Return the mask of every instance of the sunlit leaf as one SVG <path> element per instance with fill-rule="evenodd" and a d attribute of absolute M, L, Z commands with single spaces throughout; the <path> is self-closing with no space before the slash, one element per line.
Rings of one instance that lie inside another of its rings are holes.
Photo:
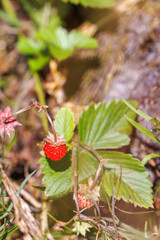
<path fill-rule="evenodd" d="M 68 141 L 72 138 L 74 127 L 75 129 L 75 123 L 74 123 L 75 121 L 73 112 L 70 109 L 66 108 L 61 108 L 58 112 L 55 119 L 54 124 L 56 131 L 59 135 L 64 134 L 64 138 L 67 142 Z"/>
<path fill-rule="evenodd" d="M 105 161 L 103 164 L 106 168 L 115 169 L 121 169 L 119 168 L 126 169 L 131 169 L 140 172 L 144 172 L 145 170 L 145 169 L 141 164 L 141 163 L 138 159 L 134 158 L 129 154 L 125 154 L 121 152 L 115 151 L 98 151 L 99 155 L 103 158 L 101 159 L 106 159 L 106 163 Z"/>
<path fill-rule="evenodd" d="M 151 186 L 152 188 L 152 184 L 148 179 L 149 175 L 148 171 L 140 172 L 134 170 L 128 169 L 121 168 L 123 169 L 106 170 L 104 175 L 103 176 L 103 183 L 106 191 L 109 196 L 112 196 L 114 191 L 113 190 L 115 187 L 115 198 L 118 200 L 122 198 L 124 201 L 134 203 L 135 206 L 145 207 L 146 208 L 153 207 L 153 200 L 152 191 Z"/>
<path fill-rule="evenodd" d="M 65 59 L 71 55 L 76 48 L 93 48 L 97 47 L 97 43 L 96 39 L 82 33 L 82 32 L 74 30 L 70 32 L 67 32 L 67 30 L 61 27 L 58 27 L 54 29 L 42 29 L 36 33 L 36 37 L 39 39 L 40 39 L 48 44 L 48 47 L 52 55 L 57 59 L 61 60 Z"/>
<path fill-rule="evenodd" d="M 130 139 L 127 135 L 131 134 L 132 128 L 130 124 L 125 120 L 124 113 L 131 117 L 131 120 L 135 118 L 136 114 L 125 105 L 121 100 L 116 103 L 113 99 L 107 106 L 105 102 L 98 104 L 96 108 L 92 103 L 88 109 L 88 110 L 83 111 L 78 124 L 80 141 L 85 143 L 96 149 L 111 148 L 115 148 L 123 146 L 129 144 Z M 130 103 L 136 105 L 135 101 Z"/>
<path fill-rule="evenodd" d="M 141 207 L 152 207 L 152 184 L 149 180 L 149 174 L 138 159 L 134 158 L 130 155 L 119 152 L 105 151 L 99 151 L 99 153 L 103 159 L 106 159 L 106 162 L 104 162 L 103 166 L 108 169 L 103 176 L 103 180 L 102 184 L 105 189 L 106 193 L 111 197 L 114 191 L 113 190 L 115 186 L 115 198 L 119 200 L 121 198 L 127 202 L 130 202 Z M 102 190 L 102 196 L 105 201 L 105 195 Z"/>
<path fill-rule="evenodd" d="M 44 50 L 45 50 L 46 47 L 44 43 L 35 41 L 33 39 L 22 36 L 19 39 L 18 44 L 17 42 L 17 47 L 20 52 L 27 55 L 35 55 L 39 54 Z"/>

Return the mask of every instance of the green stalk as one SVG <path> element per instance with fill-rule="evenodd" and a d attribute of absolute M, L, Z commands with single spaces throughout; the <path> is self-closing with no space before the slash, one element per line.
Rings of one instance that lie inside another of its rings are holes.
<path fill-rule="evenodd" d="M 39 101 L 42 105 L 46 105 L 45 98 L 41 83 L 40 77 L 38 73 L 39 72 L 34 72 L 33 77 L 34 75 L 35 83 L 35 88 L 37 96 Z M 47 133 L 48 131 L 48 121 L 46 116 L 44 112 L 41 112 L 42 116 L 42 124 L 45 132 Z"/>
<path fill-rule="evenodd" d="M 12 5 L 10 1 L 11 0 L 1 0 L 2 5 L 6 13 L 7 13 L 10 18 L 15 19 L 18 23 L 18 20 L 16 14 Z"/>

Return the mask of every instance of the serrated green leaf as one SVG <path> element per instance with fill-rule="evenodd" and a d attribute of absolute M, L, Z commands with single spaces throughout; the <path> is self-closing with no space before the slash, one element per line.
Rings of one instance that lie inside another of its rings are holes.
<path fill-rule="evenodd" d="M 113 151 L 98 151 L 99 154 L 102 158 L 107 160 L 108 161 L 103 163 L 104 166 L 109 169 L 117 169 L 121 167 L 122 169 L 126 168 L 127 169 L 131 169 L 140 172 L 144 172 L 145 170 L 145 169 L 141 164 L 141 162 L 137 159 L 132 157 L 131 155 L 122 153 L 123 152 Z"/>
<path fill-rule="evenodd" d="M 75 125 L 74 120 L 75 122 L 74 114 L 70 109 L 66 108 L 61 108 L 58 112 L 55 119 L 54 123 L 55 129 L 56 131 L 59 135 L 64 134 L 64 138 L 67 142 L 72 138 L 74 127 L 75 129 Z"/>
<path fill-rule="evenodd" d="M 97 47 L 97 43 L 96 39 L 91 37 L 88 35 L 86 35 L 79 31 L 73 30 L 68 34 L 68 40 L 70 45 L 74 46 L 74 48 L 95 48 Z"/>
<path fill-rule="evenodd" d="M 93 48 L 97 47 L 97 40 L 87 35 L 84 35 L 82 32 L 74 30 L 68 33 L 67 30 L 61 27 L 58 27 L 54 29 L 42 29 L 36 33 L 36 37 L 47 43 L 50 51 L 53 56 L 57 59 L 61 60 L 65 59 L 71 55 L 76 48 Z"/>
<path fill-rule="evenodd" d="M 64 169 L 64 165 L 65 165 L 70 156 L 67 154 L 62 160 L 58 162 L 54 162 L 50 160 L 45 157 L 42 157 L 39 162 L 40 163 L 45 165 L 42 169 L 42 173 L 44 174 L 42 181 L 46 186 L 46 190 L 45 192 L 47 196 L 52 196 L 53 199 L 60 197 L 69 192 L 74 186 L 74 174 L 72 177 L 71 172 L 71 167 L 66 165 L 66 169 Z M 79 183 L 83 182 L 84 181 L 94 174 L 95 174 L 96 170 L 98 167 L 98 162 L 94 155 L 93 154 L 89 152 L 85 152 L 84 150 L 79 152 L 78 155 L 77 163 L 78 167 L 78 179 Z M 86 168 L 86 164 L 90 167 Z"/>
<path fill-rule="evenodd" d="M 151 139 L 155 141 L 160 143 L 160 140 L 153 135 L 150 131 L 135 121 L 128 116 L 125 116 L 126 119 L 136 128 L 141 132 Z"/>
<path fill-rule="evenodd" d="M 146 208 L 153 207 L 153 200 L 152 191 L 151 186 L 152 188 L 152 183 L 148 180 L 149 174 L 148 172 L 144 171 L 145 172 L 140 172 L 129 169 L 125 169 L 123 167 L 120 171 L 115 169 L 110 171 L 106 170 L 104 175 L 103 176 L 103 183 L 106 191 L 109 196 L 112 196 L 114 187 L 115 187 L 115 198 L 118 200 L 122 198 L 124 201 L 134 203 L 135 206 L 145 207 Z"/>
<path fill-rule="evenodd" d="M 89 145 L 93 148 L 96 149 L 111 148 L 115 148 L 123 146 L 129 144 L 130 140 L 128 136 L 131 133 L 132 129 L 131 125 L 127 123 L 126 118 L 125 120 L 124 113 L 131 117 L 131 120 L 135 118 L 136 114 L 125 105 L 121 100 L 116 103 L 113 99 L 107 106 L 105 102 L 101 103 L 95 108 L 93 103 L 89 106 L 88 110 L 83 111 L 78 124 L 80 141 L 85 143 Z M 131 103 L 136 106 L 136 103 L 132 101 Z"/>
<path fill-rule="evenodd" d="M 64 49 L 60 47 L 51 45 L 47 46 L 49 47 L 49 50 L 53 57 L 54 57 L 59 60 L 63 60 L 67 58 L 72 55 L 73 51 L 73 49 Z"/>
<path fill-rule="evenodd" d="M 84 6 L 93 7 L 102 8 L 106 7 L 110 7 L 113 6 L 114 0 L 62 0 L 65 2 L 69 2 L 75 4 L 80 4 Z"/>
<path fill-rule="evenodd" d="M 41 70 L 45 65 L 49 62 L 50 58 L 49 56 L 40 56 L 36 58 L 32 58 L 28 59 L 28 63 L 33 72 Z"/>
<path fill-rule="evenodd" d="M 108 161 L 104 163 L 104 167 L 110 169 L 110 171 L 106 170 L 104 176 L 103 174 L 103 178 L 104 182 L 102 184 L 105 189 L 106 193 L 110 196 L 112 197 L 114 185 L 115 187 L 115 196 L 117 200 L 121 199 L 121 198 L 127 202 L 131 202 L 141 207 L 152 207 L 152 188 L 151 190 L 152 184 L 148 179 L 149 175 L 149 174 L 142 165 L 140 161 L 138 159 L 134 158 L 130 155 L 119 152 L 109 151 L 100 151 L 98 152 L 103 159 L 107 159 Z"/>
<path fill-rule="evenodd" d="M 23 54 L 30 55 L 37 55 L 41 53 L 41 52 L 45 50 L 46 46 L 44 43 L 35 41 L 33 39 L 22 36 L 21 36 L 18 41 L 17 46 L 18 50 Z"/>

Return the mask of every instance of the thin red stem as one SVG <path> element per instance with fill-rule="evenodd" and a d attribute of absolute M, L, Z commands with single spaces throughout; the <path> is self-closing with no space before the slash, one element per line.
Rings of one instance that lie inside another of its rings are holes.
<path fill-rule="evenodd" d="M 100 162 L 99 166 L 97 170 L 96 174 L 91 187 L 90 188 L 91 192 L 93 190 L 96 184 L 101 170 L 104 162 L 106 162 L 110 159 L 102 159 Z"/>
<path fill-rule="evenodd" d="M 77 167 L 77 163 L 75 155 L 75 151 L 74 144 L 72 146 L 72 159 L 74 166 L 74 197 L 77 211 L 77 215 L 80 222 L 81 224 L 80 214 L 80 210 L 78 202 L 78 175 L 77 170 L 78 172 Z"/>

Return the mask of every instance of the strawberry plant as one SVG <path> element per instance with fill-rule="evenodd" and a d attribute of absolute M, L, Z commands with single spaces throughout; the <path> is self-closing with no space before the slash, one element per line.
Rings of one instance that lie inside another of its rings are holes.
<path fill-rule="evenodd" d="M 108 105 L 105 103 L 100 103 L 96 106 L 92 103 L 87 110 L 84 110 L 78 120 L 78 131 L 74 129 L 74 116 L 70 109 L 62 108 L 57 114 L 54 123 L 56 137 L 63 135 L 66 142 L 70 149 L 64 157 L 59 161 L 53 162 L 52 156 L 47 157 L 44 151 L 39 163 L 43 165 L 42 172 L 43 176 L 42 181 L 45 186 L 45 194 L 53 199 L 59 198 L 68 193 L 73 191 L 73 197 L 75 201 L 79 220 L 81 219 L 80 209 L 87 208 L 93 206 L 97 207 L 100 199 L 104 202 L 110 204 L 110 201 L 113 197 L 118 200 L 122 199 L 127 202 L 130 202 L 137 206 L 148 208 L 153 207 L 152 184 L 149 180 L 149 174 L 139 160 L 128 154 L 125 154 L 119 151 L 115 151 L 115 149 L 129 144 L 130 140 L 129 136 L 132 132 L 132 128 L 125 116 L 126 116 L 134 121 L 136 114 L 121 100 L 116 103 L 113 99 Z M 136 106 L 136 102 L 129 102 L 130 106 Z"/>
<path fill-rule="evenodd" d="M 119 223 L 114 210 L 116 200 L 122 199 L 128 203 L 132 203 L 136 206 L 148 208 L 153 207 L 152 184 L 149 180 L 149 174 L 142 163 L 137 159 L 128 154 L 115 150 L 116 149 L 129 144 L 132 128 L 128 120 L 135 123 L 134 119 L 139 110 L 136 110 L 136 102 L 119 100 L 120 101 L 113 100 L 107 104 L 104 102 L 96 105 L 92 103 L 87 110 L 83 110 L 80 116 L 76 127 L 74 114 L 69 108 L 61 108 L 58 112 L 53 122 L 45 107 L 37 102 L 11 115 L 9 107 L 4 111 L 0 113 L 0 133 L 2 141 L 4 134 L 10 136 L 10 132 L 15 130 L 13 128 L 21 124 L 13 117 L 19 114 L 34 107 L 44 111 L 51 125 L 52 134 L 50 131 L 44 140 L 39 163 L 43 165 L 42 172 L 43 176 L 42 181 L 44 187 L 36 187 L 45 191 L 46 196 L 54 200 L 59 198 L 69 193 L 73 193 L 73 197 L 76 207 L 76 214 L 68 223 L 59 222 L 59 227 L 64 227 L 74 220 L 72 232 L 84 235 L 94 227 L 100 229 L 96 234 L 107 239 L 116 239 L 120 236 L 130 239 L 124 229 L 133 234 L 134 230 L 131 228 L 127 230 L 127 226 Z M 93 207 L 95 208 L 100 219 L 100 201 L 107 203 L 112 216 L 112 218 L 106 218 L 110 225 L 105 227 L 96 217 L 89 217 L 83 214 L 83 210 Z M 32 173 L 23 182 L 17 194 L 19 194 L 26 181 L 34 174 Z M 10 210 L 3 214 L 2 219 L 6 217 L 11 211 L 13 204 L 11 202 Z M 1 167 L 2 177 L 2 182 L 6 188 L 6 183 L 3 177 L 6 178 Z M 5 221 L 3 226 L 4 230 L 1 235 L 5 237 Z M 140 238 L 143 234 L 140 232 L 136 232 Z M 17 226 L 13 225 L 14 227 L 13 231 L 17 231 Z M 11 220 L 6 223 L 10 224 Z"/>

